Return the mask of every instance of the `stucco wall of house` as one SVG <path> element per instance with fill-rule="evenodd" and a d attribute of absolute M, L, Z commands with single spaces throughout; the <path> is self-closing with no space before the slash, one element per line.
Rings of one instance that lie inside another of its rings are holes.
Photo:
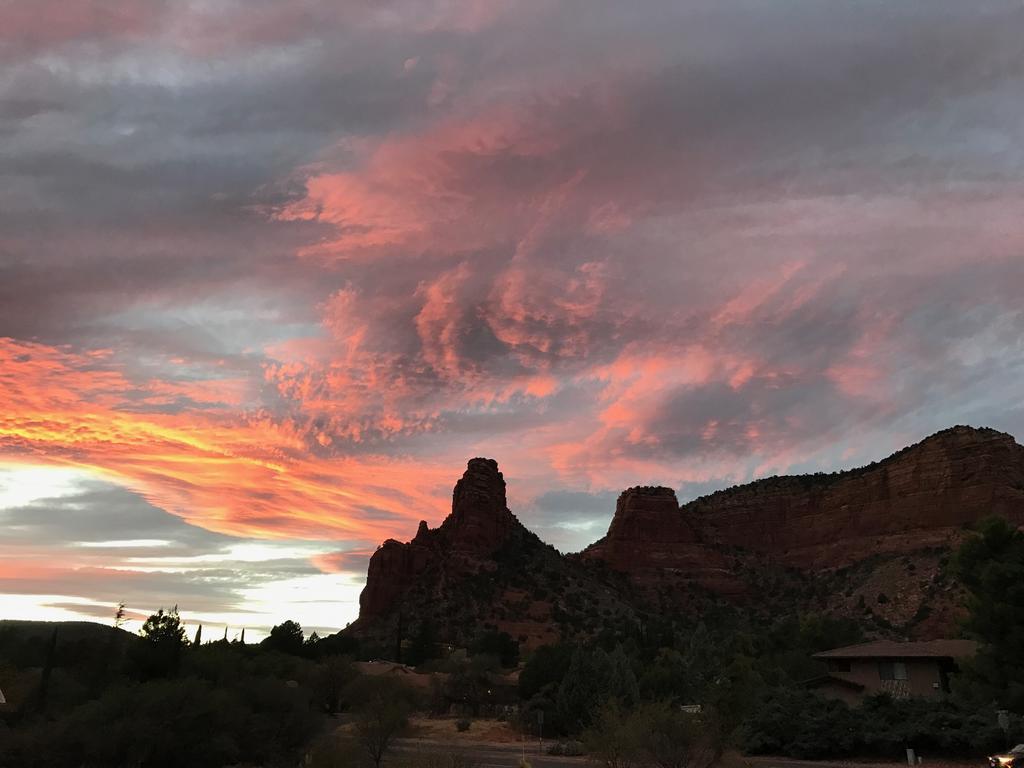
<path fill-rule="evenodd" d="M 885 691 L 897 697 L 915 696 L 934 698 L 942 695 L 941 674 L 942 665 L 940 659 L 849 659 L 849 671 L 842 669 L 842 663 L 833 661 L 829 663 L 829 674 L 864 686 L 864 696 Z M 900 661 L 906 666 L 907 680 L 882 680 L 880 672 L 880 662 Z"/>

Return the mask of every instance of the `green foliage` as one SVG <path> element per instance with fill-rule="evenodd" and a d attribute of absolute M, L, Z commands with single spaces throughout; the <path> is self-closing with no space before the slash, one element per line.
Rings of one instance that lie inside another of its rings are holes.
<path fill-rule="evenodd" d="M 591 758 L 606 768 L 630 768 L 635 765 L 654 766 L 658 768 L 707 768 L 721 753 L 721 746 L 716 736 L 718 730 L 697 716 L 687 714 L 667 702 L 645 703 L 632 708 L 624 707 L 614 700 L 609 700 L 598 709 L 592 726 L 584 732 L 584 743 Z"/>
<path fill-rule="evenodd" d="M 470 649 L 474 655 L 490 655 L 498 658 L 502 667 L 507 668 L 515 667 L 519 660 L 519 645 L 508 633 L 492 630 L 476 638 Z"/>
<path fill-rule="evenodd" d="M 190 677 L 171 680 L 156 680 L 111 689 L 57 721 L 42 721 L 16 732 L 9 749 L 0 757 L 0 765 L 24 768 L 143 766 L 147 768 L 170 768 L 183 765 L 212 768 L 244 761 L 272 764 L 302 746 L 320 725 L 308 708 L 308 692 L 287 687 L 283 681 L 238 679 L 233 687 L 215 686 L 202 679 Z"/>
<path fill-rule="evenodd" d="M 645 732 L 644 752 L 650 763 L 659 768 L 707 768 L 721 755 L 720 729 L 708 717 L 688 714 L 665 702 L 644 705 L 639 714 Z"/>
<path fill-rule="evenodd" d="M 482 705 L 491 701 L 492 686 L 489 677 L 498 667 L 497 658 L 492 656 L 470 656 L 461 650 L 454 653 L 447 659 L 435 665 L 436 670 L 447 675 L 442 687 L 441 693 L 446 701 L 456 705 L 462 713 L 478 716 Z"/>
<path fill-rule="evenodd" d="M 561 682 L 569 666 L 573 653 L 573 646 L 564 643 L 559 645 L 543 646 L 536 649 L 527 661 L 520 674 L 518 685 L 519 694 L 522 699 L 527 700 L 546 689 L 556 688 Z"/>
<path fill-rule="evenodd" d="M 643 756 L 644 738 L 643 722 L 638 713 L 630 711 L 613 699 L 609 699 L 593 713 L 593 725 L 583 732 L 583 741 L 590 758 L 605 768 L 631 768 L 641 762 Z"/>
<path fill-rule="evenodd" d="M 436 625 L 429 619 L 425 619 L 419 623 L 417 630 L 404 654 L 405 662 L 412 666 L 419 666 L 430 660 L 438 658 L 439 652 Z"/>
<path fill-rule="evenodd" d="M 145 639 L 111 627 L 63 625 L 53 655 L 46 718 L 29 713 L 11 722 L 0 755 L 1 768 L 146 768 L 185 764 L 201 768 L 233 764 L 294 765 L 323 721 L 322 713 L 350 707 L 366 698 L 369 688 L 359 688 L 357 672 L 346 658 L 327 656 L 318 663 L 305 658 L 267 651 L 257 646 L 220 642 L 180 647 L 172 640 L 176 633 L 158 631 L 169 623 L 158 615 Z M 0 655 L 10 646 L 18 663 L 2 670 L 5 691 L 23 700 L 38 688 L 42 664 L 50 653 L 51 624 L 27 634 L 5 625 L 0 633 Z M 167 647 L 179 648 L 180 655 L 174 677 L 153 675 L 152 662 Z M 93 688 L 99 663 L 124 646 L 128 652 L 124 663 L 106 663 L 100 687 Z M 404 689 L 387 694 L 410 702 Z"/>
<path fill-rule="evenodd" d="M 739 731 L 739 745 L 752 754 L 780 754 L 803 759 L 820 759 L 856 756 L 899 759 L 907 747 L 915 748 L 919 753 L 947 756 L 976 756 L 1005 748 L 1005 736 L 998 726 L 995 709 L 979 709 L 954 700 L 895 699 L 883 694 L 867 698 L 859 707 L 851 708 L 839 701 L 825 699 L 808 691 L 780 689 L 770 692 L 759 699 Z M 1019 719 L 1014 721 L 1014 729 L 1019 728 Z"/>
<path fill-rule="evenodd" d="M 357 677 L 358 673 L 348 657 L 336 656 L 331 656 L 321 660 L 318 666 L 318 672 L 312 686 L 315 704 L 325 713 L 332 714 L 340 710 L 342 706 L 344 693 Z"/>
<path fill-rule="evenodd" d="M 557 709 L 562 722 L 573 731 L 581 730 L 589 726 L 599 706 L 610 698 L 626 706 L 631 706 L 639 701 L 639 688 L 630 661 L 620 645 L 610 655 L 600 648 L 590 651 L 577 647 L 571 658 L 569 666 L 557 692 Z"/>
<path fill-rule="evenodd" d="M 858 726 L 848 707 L 842 702 L 829 700 L 800 689 L 779 688 L 766 692 L 756 701 L 751 713 L 740 727 L 737 736 L 738 744 L 746 751 L 753 754 L 780 754 L 806 759 L 843 756 L 855 751 L 860 742 Z"/>
<path fill-rule="evenodd" d="M 967 630 L 983 643 L 975 659 L 967 667 L 968 676 L 975 684 L 974 698 L 998 702 L 1001 706 L 1019 713 L 1024 711 L 1024 534 L 1002 519 L 992 517 L 978 525 L 978 534 L 964 542 L 952 566 L 969 593 Z"/>

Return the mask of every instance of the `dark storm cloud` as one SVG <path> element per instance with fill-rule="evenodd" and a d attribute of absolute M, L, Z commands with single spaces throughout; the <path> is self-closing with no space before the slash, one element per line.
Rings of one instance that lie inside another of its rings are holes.
<path fill-rule="evenodd" d="M 153 540 L 165 542 L 167 546 L 146 546 L 120 551 L 123 556 L 141 556 L 212 553 L 221 551 L 236 539 L 196 527 L 152 505 L 135 493 L 102 482 L 84 482 L 76 494 L 38 499 L 27 505 L 0 509 L 0 522 L 5 532 L 5 541 L 9 544 L 31 545 L 44 542 L 52 546 L 73 547 L 77 545 L 116 541 Z"/>

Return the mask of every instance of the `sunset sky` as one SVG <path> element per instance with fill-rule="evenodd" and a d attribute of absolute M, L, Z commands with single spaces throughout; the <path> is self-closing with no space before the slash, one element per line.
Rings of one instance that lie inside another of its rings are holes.
<path fill-rule="evenodd" d="M 576 550 L 604 534 L 618 491 L 635 484 L 672 485 L 684 499 L 762 475 L 843 468 L 869 462 L 954 423 L 990 426 L 1024 437 L 1024 7 L 1019 0 L 646 0 L 630 3 L 595 0 L 0 0 L 0 618 L 109 618 L 122 599 L 134 618 L 177 603 L 187 621 L 254 633 L 288 618 L 323 632 L 355 619 L 368 556 L 383 538 L 411 539 L 421 518 L 438 525 L 469 457 L 497 458 L 509 484 L 509 505 L 524 523 L 561 550 Z"/>

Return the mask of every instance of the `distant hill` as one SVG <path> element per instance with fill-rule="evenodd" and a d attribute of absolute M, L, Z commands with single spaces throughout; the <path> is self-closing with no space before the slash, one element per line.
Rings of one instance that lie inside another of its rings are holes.
<path fill-rule="evenodd" d="M 816 611 L 856 618 L 869 633 L 927 639 L 956 633 L 962 593 L 945 566 L 970 525 L 993 513 L 1024 525 L 1024 449 L 1009 435 L 993 430 L 959 426 L 939 432 L 876 463 L 844 472 L 768 478 L 710 494 L 679 507 L 673 489 L 640 487 L 622 492 L 606 536 L 577 555 L 562 556 L 526 529 L 506 507 L 505 482 L 493 459 L 473 459 L 454 490 L 452 513 L 436 530 L 424 524 L 407 544 L 388 539 L 371 558 L 358 620 L 345 633 L 377 644 L 385 653 L 409 645 L 417 635 L 430 634 L 447 643 L 463 644 L 487 628 L 505 632 L 530 647 L 563 637 L 589 635 L 619 624 L 641 626 L 649 619 L 697 609 L 711 601 L 728 601 L 754 611 Z"/>
<path fill-rule="evenodd" d="M 21 620 L 0 620 L 0 648 L 4 639 L 31 640 L 48 640 L 52 635 L 54 628 L 58 630 L 59 642 L 95 641 L 106 640 L 114 629 L 112 626 L 89 621 L 64 621 L 56 622 Z M 137 636 L 122 629 L 117 629 L 118 636 L 125 636 L 137 639 Z"/>

